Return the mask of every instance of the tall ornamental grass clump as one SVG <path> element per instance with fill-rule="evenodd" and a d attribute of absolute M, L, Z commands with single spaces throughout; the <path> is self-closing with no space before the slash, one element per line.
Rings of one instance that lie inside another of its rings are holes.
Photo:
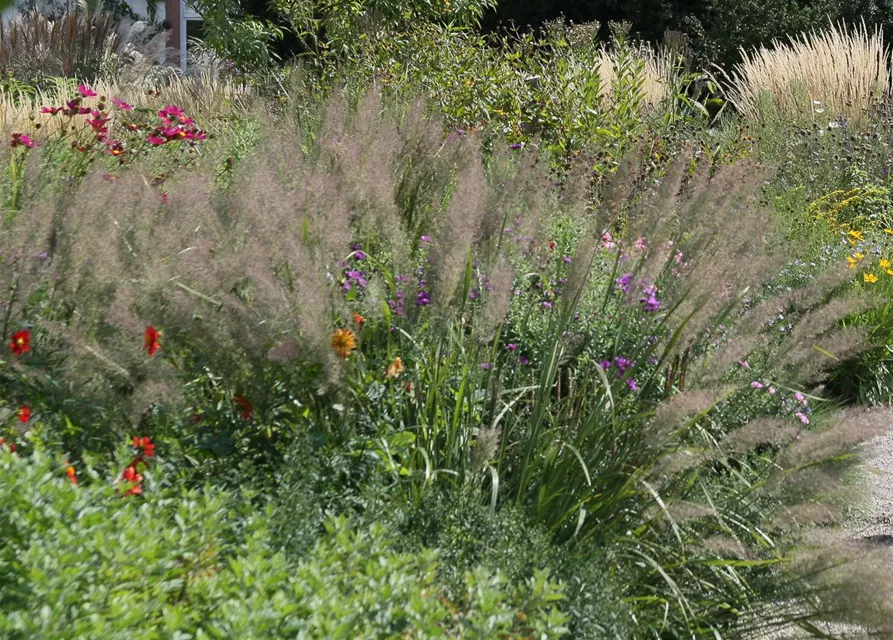
<path fill-rule="evenodd" d="M 9 405 L 6 439 L 23 457 L 46 449 L 65 456 L 70 467 L 108 473 L 118 442 L 131 438 L 144 454 L 148 437 L 179 483 L 236 486 L 250 476 L 279 497 L 300 492 L 305 478 L 291 472 L 296 450 L 331 467 L 324 501 L 312 510 L 362 517 L 423 511 L 434 499 L 457 505 L 469 498 L 493 518 L 519 513 L 558 553 L 571 634 L 602 637 L 618 628 L 595 611 L 623 611 L 622 632 L 634 637 L 729 636 L 840 613 L 826 596 L 837 583 L 808 558 L 838 558 L 830 544 L 792 564 L 806 530 L 831 526 L 849 498 L 835 480 L 857 443 L 884 431 L 888 412 L 840 413 L 821 397 L 829 366 L 860 351 L 862 335 L 838 322 L 866 302 L 838 291 L 850 272 L 841 264 L 791 288 L 772 282 L 790 259 L 788 245 L 773 232 L 757 198 L 767 170 L 751 160 L 713 170 L 684 154 L 657 181 L 639 173 L 634 155 L 612 183 L 592 194 L 589 170 L 574 171 L 557 185 L 535 156 L 511 144 L 481 155 L 479 138 L 460 131 L 444 138 L 419 108 L 397 119 L 372 95 L 353 112 L 340 102 L 330 104 L 315 144 L 306 144 L 286 123 L 269 121 L 260 142 L 221 184 L 203 163 L 168 176 L 163 199 L 135 164 L 46 190 L 21 192 L 21 210 L 4 218 L 0 275 L 9 288 L 3 309 L 3 338 L 11 347 L 0 381 Z M 439 533 L 435 522 L 421 540 L 459 547 L 471 568 L 484 561 L 481 549 Z M 132 463 L 123 477 L 141 488 L 142 466 Z M 604 577 L 618 584 L 620 593 L 599 587 Z M 39 144 L 29 162 L 41 164 Z"/>
<path fill-rule="evenodd" d="M 776 111 L 785 120 L 800 123 L 814 119 L 822 123 L 842 116 L 853 121 L 864 121 L 868 112 L 880 103 L 890 89 L 889 54 L 879 27 L 870 32 L 864 22 L 860 25 L 831 24 L 825 31 L 805 33 L 792 37 L 789 42 L 774 41 L 770 47 L 761 47 L 749 52 L 742 50 L 742 60 L 732 72 L 730 100 L 746 118 L 761 120 L 769 109 Z"/>

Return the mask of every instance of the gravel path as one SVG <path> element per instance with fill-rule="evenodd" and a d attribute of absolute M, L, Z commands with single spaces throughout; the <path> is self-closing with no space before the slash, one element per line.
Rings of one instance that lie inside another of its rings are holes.
<path fill-rule="evenodd" d="M 858 479 L 867 488 L 865 505 L 855 505 L 854 514 L 841 530 L 841 535 L 848 539 L 893 548 L 893 431 L 889 434 L 877 437 L 865 443 L 860 450 L 861 464 Z M 849 640 L 884 637 L 888 636 L 867 633 L 865 629 L 854 626 L 830 623 L 822 623 L 815 626 L 830 637 L 841 640 Z M 798 629 L 782 629 L 760 636 L 758 640 L 797 640 L 816 637 Z M 893 601 L 893 593 L 889 597 Z"/>

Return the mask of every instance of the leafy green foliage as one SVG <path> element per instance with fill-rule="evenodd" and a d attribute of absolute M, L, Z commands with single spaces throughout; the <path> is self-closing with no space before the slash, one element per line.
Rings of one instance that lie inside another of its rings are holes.
<path fill-rule="evenodd" d="M 269 512 L 257 511 L 245 497 L 210 491 L 192 492 L 157 487 L 145 500 L 118 495 L 97 476 L 86 486 L 72 486 L 51 459 L 37 454 L 30 461 L 5 452 L 0 455 L 0 499 L 6 505 L 0 517 L 0 529 L 5 541 L 0 561 L 0 629 L 7 638 L 56 637 L 190 637 L 323 638 L 344 637 L 383 638 L 406 633 L 411 637 L 436 637 L 446 634 L 469 638 L 530 636 L 557 638 L 563 634 L 565 618 L 556 607 L 562 599 L 561 589 L 539 572 L 523 586 L 511 587 L 497 574 L 477 570 L 467 573 L 452 601 L 438 596 L 435 582 L 436 554 L 429 551 L 396 552 L 390 535 L 380 526 L 357 530 L 342 518 L 330 521 L 322 538 L 299 563 L 288 563 L 269 534 Z"/>

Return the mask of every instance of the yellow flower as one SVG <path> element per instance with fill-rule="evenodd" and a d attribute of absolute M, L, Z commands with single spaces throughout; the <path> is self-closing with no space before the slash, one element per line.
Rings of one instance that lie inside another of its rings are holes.
<path fill-rule="evenodd" d="M 387 367 L 385 377 L 388 378 L 397 378 L 404 371 L 405 367 L 400 357 L 396 357 Z"/>
<path fill-rule="evenodd" d="M 878 263 L 879 267 L 883 270 L 887 270 L 890 267 L 891 263 L 890 261 L 885 259 L 881 259 Z"/>
<path fill-rule="evenodd" d="M 861 241 L 863 240 L 863 236 L 862 232 L 851 230 L 848 234 L 851 238 L 857 241 Z"/>
<path fill-rule="evenodd" d="M 858 262 L 858 260 L 851 256 L 850 255 L 847 259 L 848 265 L 850 269 L 855 269 Z"/>
<path fill-rule="evenodd" d="M 345 329 L 338 329 L 333 333 L 331 340 L 331 345 L 340 358 L 346 359 L 357 346 L 355 334 L 349 330 Z"/>
<path fill-rule="evenodd" d="M 863 278 L 865 283 L 875 283 L 878 281 L 878 277 L 875 275 L 871 273 L 864 273 Z"/>
<path fill-rule="evenodd" d="M 886 272 L 889 275 L 893 276 L 893 269 L 887 269 Z"/>
<path fill-rule="evenodd" d="M 857 260 L 861 260 L 864 258 L 864 254 L 863 254 L 860 252 L 856 252 L 854 255 L 854 256 Z"/>
<path fill-rule="evenodd" d="M 893 235 L 893 229 L 886 228 L 885 227 L 884 232 L 889 235 Z"/>

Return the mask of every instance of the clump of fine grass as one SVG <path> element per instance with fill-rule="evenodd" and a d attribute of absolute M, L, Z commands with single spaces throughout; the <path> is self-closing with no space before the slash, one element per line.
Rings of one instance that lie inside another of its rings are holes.
<path fill-rule="evenodd" d="M 763 115 L 763 100 L 768 98 L 780 117 L 792 122 L 815 119 L 823 123 L 841 116 L 854 121 L 863 121 L 870 110 L 881 102 L 890 88 L 889 56 L 879 27 L 870 32 L 864 21 L 859 25 L 849 27 L 844 24 L 832 24 L 825 31 L 805 33 L 791 38 L 789 42 L 774 41 L 770 47 L 761 47 L 752 51 L 742 51 L 743 60 L 732 72 L 730 100 L 744 116 L 759 120 Z"/>

